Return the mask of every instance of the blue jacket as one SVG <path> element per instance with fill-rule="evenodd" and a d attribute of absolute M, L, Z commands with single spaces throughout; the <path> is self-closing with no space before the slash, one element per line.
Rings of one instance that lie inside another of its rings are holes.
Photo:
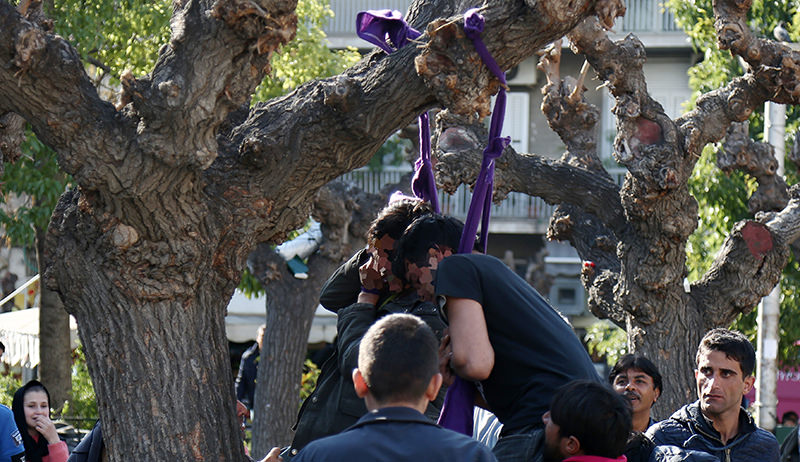
<path fill-rule="evenodd" d="M 467 436 L 439 427 L 415 409 L 404 407 L 388 407 L 369 412 L 358 420 L 356 424 L 339 434 L 312 441 L 292 459 L 293 462 L 387 461 L 385 462 L 422 461 L 496 462 L 496 459 L 488 447 Z"/>
<path fill-rule="evenodd" d="M 649 428 L 646 433 L 657 445 L 672 445 L 687 449 L 702 451 L 713 455 L 723 462 L 777 462 L 779 446 L 774 435 L 756 426 L 752 419 L 744 409 L 740 410 L 739 425 L 739 432 L 733 439 L 726 444 L 722 443 L 720 435 L 702 415 L 699 406 L 699 400 L 683 407 L 674 413 L 670 418 L 657 423 Z"/>
<path fill-rule="evenodd" d="M 21 435 L 14 420 L 13 412 L 5 405 L 0 405 L 0 462 L 21 462 L 25 460 L 25 451 Z"/>

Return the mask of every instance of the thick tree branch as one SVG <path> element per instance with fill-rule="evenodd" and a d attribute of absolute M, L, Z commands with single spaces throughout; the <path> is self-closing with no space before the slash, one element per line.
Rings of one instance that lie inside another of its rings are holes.
<path fill-rule="evenodd" d="M 268 0 L 194 0 L 177 3 L 171 22 L 172 35 L 169 44 L 160 50 L 158 62 L 150 75 L 137 80 L 129 74 L 122 76 L 123 89 L 122 104 L 132 103 L 134 112 L 148 130 L 140 133 L 139 142 L 147 151 L 154 152 L 161 161 L 171 165 L 187 164 L 205 168 L 215 160 L 217 148 L 215 141 L 217 127 L 229 113 L 249 101 L 251 93 L 269 71 L 269 59 L 278 48 L 292 39 L 295 35 L 297 20 L 295 13 L 296 1 Z M 164 143 L 165 138 L 173 142 Z"/>
<path fill-rule="evenodd" d="M 724 172 L 729 174 L 734 170 L 740 170 L 756 178 L 758 185 L 757 189 L 749 199 L 748 204 L 751 213 L 782 210 L 789 201 L 788 187 L 784 179 L 777 175 L 778 162 L 774 154 L 774 150 L 770 144 L 752 141 L 748 133 L 749 122 L 731 124 L 722 149 L 717 156 L 717 165 Z"/>
<path fill-rule="evenodd" d="M 128 143 L 132 130 L 126 131 L 115 113 L 113 106 L 99 98 L 95 89 L 83 70 L 83 65 L 74 49 L 60 37 L 49 34 L 47 30 L 23 17 L 7 1 L 1 1 L 0 6 L 0 95 L 4 110 L 15 112 L 29 122 L 40 139 L 59 153 L 62 168 L 84 185 L 92 186 L 104 183 L 103 175 L 92 168 L 86 168 L 82 155 L 87 151 L 92 152 L 98 140 L 105 140 L 103 148 L 98 154 L 100 162 L 111 166 L 120 161 L 131 147 Z"/>
<path fill-rule="evenodd" d="M 758 38 L 747 24 L 747 14 L 752 2 L 747 1 L 723 0 L 715 0 L 714 5 L 715 25 L 720 49 L 729 49 L 732 54 L 740 56 L 759 74 L 766 70 L 771 79 L 758 81 L 769 89 L 769 100 L 781 104 L 800 104 L 800 54 L 784 44 L 769 40 Z"/>
<path fill-rule="evenodd" d="M 20 146 L 25 138 L 25 120 L 18 115 L 12 112 L 7 112 L 0 115 L 0 164 L 6 162 L 15 162 L 21 155 Z M 0 165 L 0 176 L 3 172 L 3 166 Z"/>

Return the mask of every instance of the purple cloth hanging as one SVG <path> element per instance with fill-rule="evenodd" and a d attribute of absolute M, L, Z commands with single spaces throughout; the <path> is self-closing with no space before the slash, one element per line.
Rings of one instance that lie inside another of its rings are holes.
<path fill-rule="evenodd" d="M 476 50 L 489 70 L 500 80 L 502 86 L 497 95 L 490 125 L 488 143 L 483 153 L 481 168 L 477 178 L 458 250 L 459 253 L 470 253 L 474 246 L 479 220 L 481 224 L 481 244 L 484 254 L 488 243 L 488 228 L 493 190 L 494 161 L 510 143 L 510 138 L 500 136 L 506 107 L 506 95 L 504 89 L 506 85 L 505 73 L 501 70 L 485 46 L 480 37 L 484 24 L 484 19 L 477 9 L 470 9 L 465 14 L 465 34 L 472 40 Z M 448 389 L 438 423 L 443 427 L 471 436 L 473 431 L 473 409 L 476 390 L 475 385 L 456 376 L 454 383 Z"/>
<path fill-rule="evenodd" d="M 440 213 L 440 209 L 438 199 L 438 194 L 435 182 L 435 176 L 433 170 L 431 158 L 430 133 L 430 128 L 428 112 L 426 111 L 418 117 L 419 129 L 420 156 L 415 163 L 415 173 L 412 179 L 411 187 L 415 196 L 430 203 L 433 209 L 436 213 Z"/>
<path fill-rule="evenodd" d="M 396 10 L 383 9 L 385 10 L 372 10 L 362 11 L 357 14 L 356 21 L 356 30 L 359 37 L 377 46 L 389 54 L 399 49 L 405 45 L 410 41 L 419 37 L 422 34 L 408 25 L 402 17 L 402 14 Z"/>

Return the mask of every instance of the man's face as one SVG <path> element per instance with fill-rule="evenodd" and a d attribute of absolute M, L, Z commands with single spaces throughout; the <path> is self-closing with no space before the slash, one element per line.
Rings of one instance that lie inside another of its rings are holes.
<path fill-rule="evenodd" d="M 441 250 L 432 247 L 428 252 L 428 256 L 427 260 L 419 263 L 413 263 L 407 260 L 406 263 L 406 278 L 413 289 L 415 289 L 422 300 L 431 301 L 435 300 L 435 288 L 433 284 L 438 266 L 439 262 L 448 256 L 452 255 L 452 251 L 448 248 Z"/>
<path fill-rule="evenodd" d="M 399 292 L 402 288 L 402 283 L 392 272 L 392 267 L 391 258 L 393 254 L 396 240 L 387 234 L 370 244 L 368 250 L 375 264 L 375 268 L 379 273 L 381 277 L 385 282 L 390 292 Z"/>
<path fill-rule="evenodd" d="M 734 412 L 738 414 L 743 395 L 747 394 L 751 389 L 755 380 L 753 376 L 744 377 L 740 363 L 728 357 L 724 352 L 704 349 L 700 354 L 695 374 L 697 387 L 697 392 L 702 413 L 710 418 L 719 417 Z"/>
<path fill-rule="evenodd" d="M 561 448 L 561 442 L 562 438 L 560 434 L 560 426 L 554 422 L 551 417 L 550 411 L 548 411 L 541 417 L 545 425 L 545 437 L 544 460 L 548 462 L 559 462 L 568 456 L 562 453 Z"/>
<path fill-rule="evenodd" d="M 630 368 L 624 371 L 619 374 L 614 378 L 613 387 L 616 392 L 630 401 L 634 415 L 638 413 L 645 412 L 649 413 L 651 407 L 659 397 L 660 393 L 654 386 L 653 378 L 639 369 Z"/>

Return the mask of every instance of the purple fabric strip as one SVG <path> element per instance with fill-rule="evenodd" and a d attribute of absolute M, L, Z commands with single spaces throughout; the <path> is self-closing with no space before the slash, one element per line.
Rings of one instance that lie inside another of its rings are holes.
<path fill-rule="evenodd" d="M 357 14 L 356 21 L 356 30 L 359 37 L 377 46 L 389 54 L 399 49 L 405 45 L 410 41 L 418 38 L 422 33 L 412 28 L 403 20 L 402 15 L 399 11 L 386 9 L 384 10 L 372 10 L 362 11 Z"/>
<path fill-rule="evenodd" d="M 494 161 L 510 143 L 510 138 L 500 136 L 506 107 L 506 95 L 502 86 L 497 95 L 490 125 L 488 144 L 484 151 L 481 167 L 474 189 L 458 251 L 462 253 L 470 253 L 474 246 L 479 220 L 481 224 L 481 239 L 480 244 L 485 254 L 488 243 L 488 229 L 493 189 Z M 457 377 L 454 382 L 448 389 L 438 423 L 443 427 L 471 436 L 473 429 L 473 409 L 476 390 L 474 384 Z M 484 19 L 475 8 L 465 12 L 465 33 L 472 40 L 476 50 L 489 70 L 506 86 L 505 74 L 499 67 L 483 43 L 480 37 L 484 24 Z"/>
<path fill-rule="evenodd" d="M 429 116 L 427 110 L 418 117 L 419 129 L 420 156 L 415 163 L 415 173 L 412 179 L 412 190 L 415 196 L 430 203 L 433 209 L 436 213 L 440 213 L 437 191 L 431 158 L 430 132 Z"/>

